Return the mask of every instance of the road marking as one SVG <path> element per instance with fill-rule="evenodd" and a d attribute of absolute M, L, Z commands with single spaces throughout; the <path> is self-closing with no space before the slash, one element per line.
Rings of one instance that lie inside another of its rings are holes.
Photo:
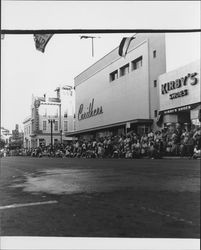
<path fill-rule="evenodd" d="M 32 206 L 41 205 L 54 204 L 59 202 L 55 200 L 52 201 L 48 201 L 38 202 L 31 203 L 19 204 L 15 204 L 3 206 L 0 206 L 0 210 L 13 208 L 24 207 Z"/>
<path fill-rule="evenodd" d="M 149 208 L 141 207 L 141 209 L 145 210 L 146 212 L 146 210 L 153 213 L 168 217 L 176 221 L 180 221 L 185 223 L 187 224 L 191 224 L 192 226 L 193 222 L 192 221 L 186 220 L 182 218 L 177 217 L 167 213 L 159 211 Z"/>

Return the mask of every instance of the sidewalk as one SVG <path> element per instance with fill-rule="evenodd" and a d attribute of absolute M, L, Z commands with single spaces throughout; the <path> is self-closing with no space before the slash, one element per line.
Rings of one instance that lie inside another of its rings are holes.
<path fill-rule="evenodd" d="M 185 159 L 196 160 L 200 160 L 201 158 L 195 158 L 197 159 L 187 156 L 183 157 L 179 156 L 165 156 L 161 158 L 164 159 Z"/>

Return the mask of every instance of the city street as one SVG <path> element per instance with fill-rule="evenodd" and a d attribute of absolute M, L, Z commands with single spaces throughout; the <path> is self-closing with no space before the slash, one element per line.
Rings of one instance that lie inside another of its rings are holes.
<path fill-rule="evenodd" d="M 1 218 L 1 236 L 43 236 L 88 237 L 98 237 L 175 238 L 200 238 L 200 161 L 185 159 L 163 159 L 159 160 L 143 159 L 128 160 L 124 159 L 89 159 L 67 158 L 54 158 L 6 157 L 1 159 L 1 179 L 0 192 L 1 202 L 0 206 Z"/>

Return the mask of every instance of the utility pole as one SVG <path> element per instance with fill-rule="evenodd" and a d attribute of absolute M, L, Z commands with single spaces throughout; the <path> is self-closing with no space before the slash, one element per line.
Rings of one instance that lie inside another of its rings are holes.
<path fill-rule="evenodd" d="M 55 90 L 57 93 L 57 97 L 60 101 L 59 108 L 59 125 L 60 139 L 60 143 L 62 143 L 62 124 L 61 109 L 61 104 L 62 106 L 61 99 L 61 87 L 57 87 Z"/>
<path fill-rule="evenodd" d="M 62 145 L 62 126 L 61 122 L 62 124 L 61 110 L 61 103 L 59 106 L 59 125 L 60 137 L 60 141 Z"/>
<path fill-rule="evenodd" d="M 51 151 L 53 147 L 53 123 L 55 123 L 55 120 L 53 119 L 48 119 L 48 123 L 50 123 L 51 127 Z"/>

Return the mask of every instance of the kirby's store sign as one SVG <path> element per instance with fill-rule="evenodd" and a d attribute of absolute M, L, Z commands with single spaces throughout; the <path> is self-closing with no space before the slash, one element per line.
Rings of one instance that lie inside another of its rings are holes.
<path fill-rule="evenodd" d="M 197 79 L 198 73 L 196 72 L 192 73 L 189 73 L 186 75 L 182 77 L 172 81 L 167 82 L 161 85 L 161 94 L 164 95 L 169 93 L 170 91 L 169 98 L 170 99 L 174 99 L 188 95 L 189 92 L 187 87 L 189 86 L 187 85 L 191 85 L 193 86 L 197 84 L 198 82 L 198 77 Z M 180 91 L 172 93 L 172 91 L 177 90 L 178 90 L 183 87 L 185 87 L 185 89 L 183 89 Z"/>
<path fill-rule="evenodd" d="M 194 103 L 199 103 L 201 99 L 200 95 L 201 91 L 200 86 L 200 61 L 197 61 L 177 69 L 173 71 L 171 71 L 159 76 L 159 93 L 160 111 L 162 111 L 170 109 L 170 110 L 181 107 L 190 105 Z"/>

